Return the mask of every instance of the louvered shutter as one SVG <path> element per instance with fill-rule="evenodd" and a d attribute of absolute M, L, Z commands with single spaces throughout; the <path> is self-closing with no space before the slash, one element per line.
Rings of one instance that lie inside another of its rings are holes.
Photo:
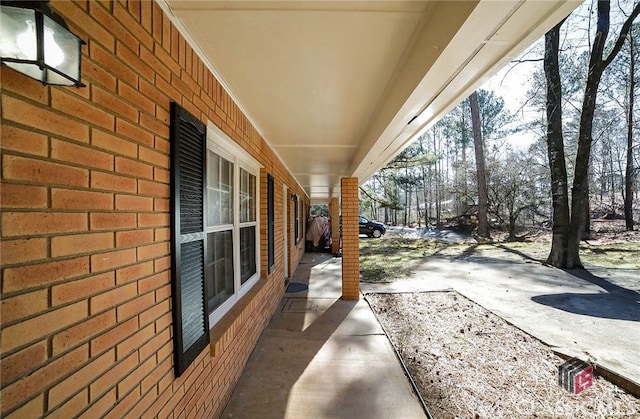
<path fill-rule="evenodd" d="M 275 240 L 274 236 L 275 232 L 274 201 L 274 179 L 272 175 L 268 174 L 267 177 L 267 225 L 268 247 L 268 273 L 271 273 L 275 264 Z"/>
<path fill-rule="evenodd" d="M 209 343 L 208 311 L 206 307 L 205 275 L 206 239 L 204 222 L 206 159 L 206 126 L 176 103 L 171 102 L 171 199 L 172 281 L 175 369 L 176 377 L 180 376 Z"/>

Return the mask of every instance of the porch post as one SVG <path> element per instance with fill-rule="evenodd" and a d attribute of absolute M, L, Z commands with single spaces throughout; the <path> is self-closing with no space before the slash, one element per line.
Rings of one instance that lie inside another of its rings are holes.
<path fill-rule="evenodd" d="M 331 220 L 331 233 L 332 241 L 331 250 L 332 254 L 336 254 L 340 248 L 340 242 L 339 219 L 339 202 L 338 198 L 332 198 L 329 205 L 329 216 Z"/>
<path fill-rule="evenodd" d="M 359 272 L 359 227 L 358 222 L 359 210 L 358 177 L 341 178 L 342 242 L 342 298 L 346 300 L 359 300 L 359 281 L 360 277 Z"/>

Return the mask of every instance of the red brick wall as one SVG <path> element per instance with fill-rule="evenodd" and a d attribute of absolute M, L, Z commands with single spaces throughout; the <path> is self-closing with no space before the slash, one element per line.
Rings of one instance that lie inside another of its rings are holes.
<path fill-rule="evenodd" d="M 283 183 L 300 196 L 305 196 L 255 129 L 156 4 L 148 1 L 54 1 L 51 6 L 65 18 L 73 31 L 86 41 L 82 63 L 84 88 L 48 87 L 4 67 L 1 71 L 2 128 L 1 243 L 1 408 L 3 417 L 73 416 L 94 417 L 210 417 L 220 415 L 257 339 L 283 293 L 283 207 Z M 169 101 L 176 101 L 203 121 L 211 120 L 265 166 L 261 174 L 261 281 L 212 331 L 212 344 L 178 380 L 173 377 L 169 223 Z M 274 175 L 276 202 L 276 270 L 266 277 L 266 172 Z M 294 269 L 302 253 L 293 250 L 289 261 Z"/>
<path fill-rule="evenodd" d="M 341 205 L 342 227 L 342 247 L 343 251 L 342 262 L 342 298 L 348 300 L 359 300 L 359 225 L 358 221 L 359 211 L 359 197 L 358 178 L 351 178 L 342 178 L 341 183 Z"/>

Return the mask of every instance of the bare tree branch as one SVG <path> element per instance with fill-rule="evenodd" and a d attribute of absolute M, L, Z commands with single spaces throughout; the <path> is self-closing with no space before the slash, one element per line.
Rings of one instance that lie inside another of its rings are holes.
<path fill-rule="evenodd" d="M 618 53 L 624 44 L 626 40 L 628 34 L 635 18 L 640 14 L 640 3 L 637 3 L 632 12 L 626 20 L 621 29 L 620 33 L 614 46 L 608 56 L 603 62 L 604 67 L 606 67 L 611 63 Z"/>

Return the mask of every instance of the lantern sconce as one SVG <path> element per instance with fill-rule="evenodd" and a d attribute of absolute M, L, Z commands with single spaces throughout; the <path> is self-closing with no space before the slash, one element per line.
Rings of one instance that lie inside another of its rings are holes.
<path fill-rule="evenodd" d="M 49 8 L 48 1 L 11 1 L 1 0 L 0 5 L 0 55 L 2 64 L 39 81 L 46 85 L 55 85 L 85 87 L 81 80 L 81 46 L 86 43 L 70 31 L 64 19 Z"/>

